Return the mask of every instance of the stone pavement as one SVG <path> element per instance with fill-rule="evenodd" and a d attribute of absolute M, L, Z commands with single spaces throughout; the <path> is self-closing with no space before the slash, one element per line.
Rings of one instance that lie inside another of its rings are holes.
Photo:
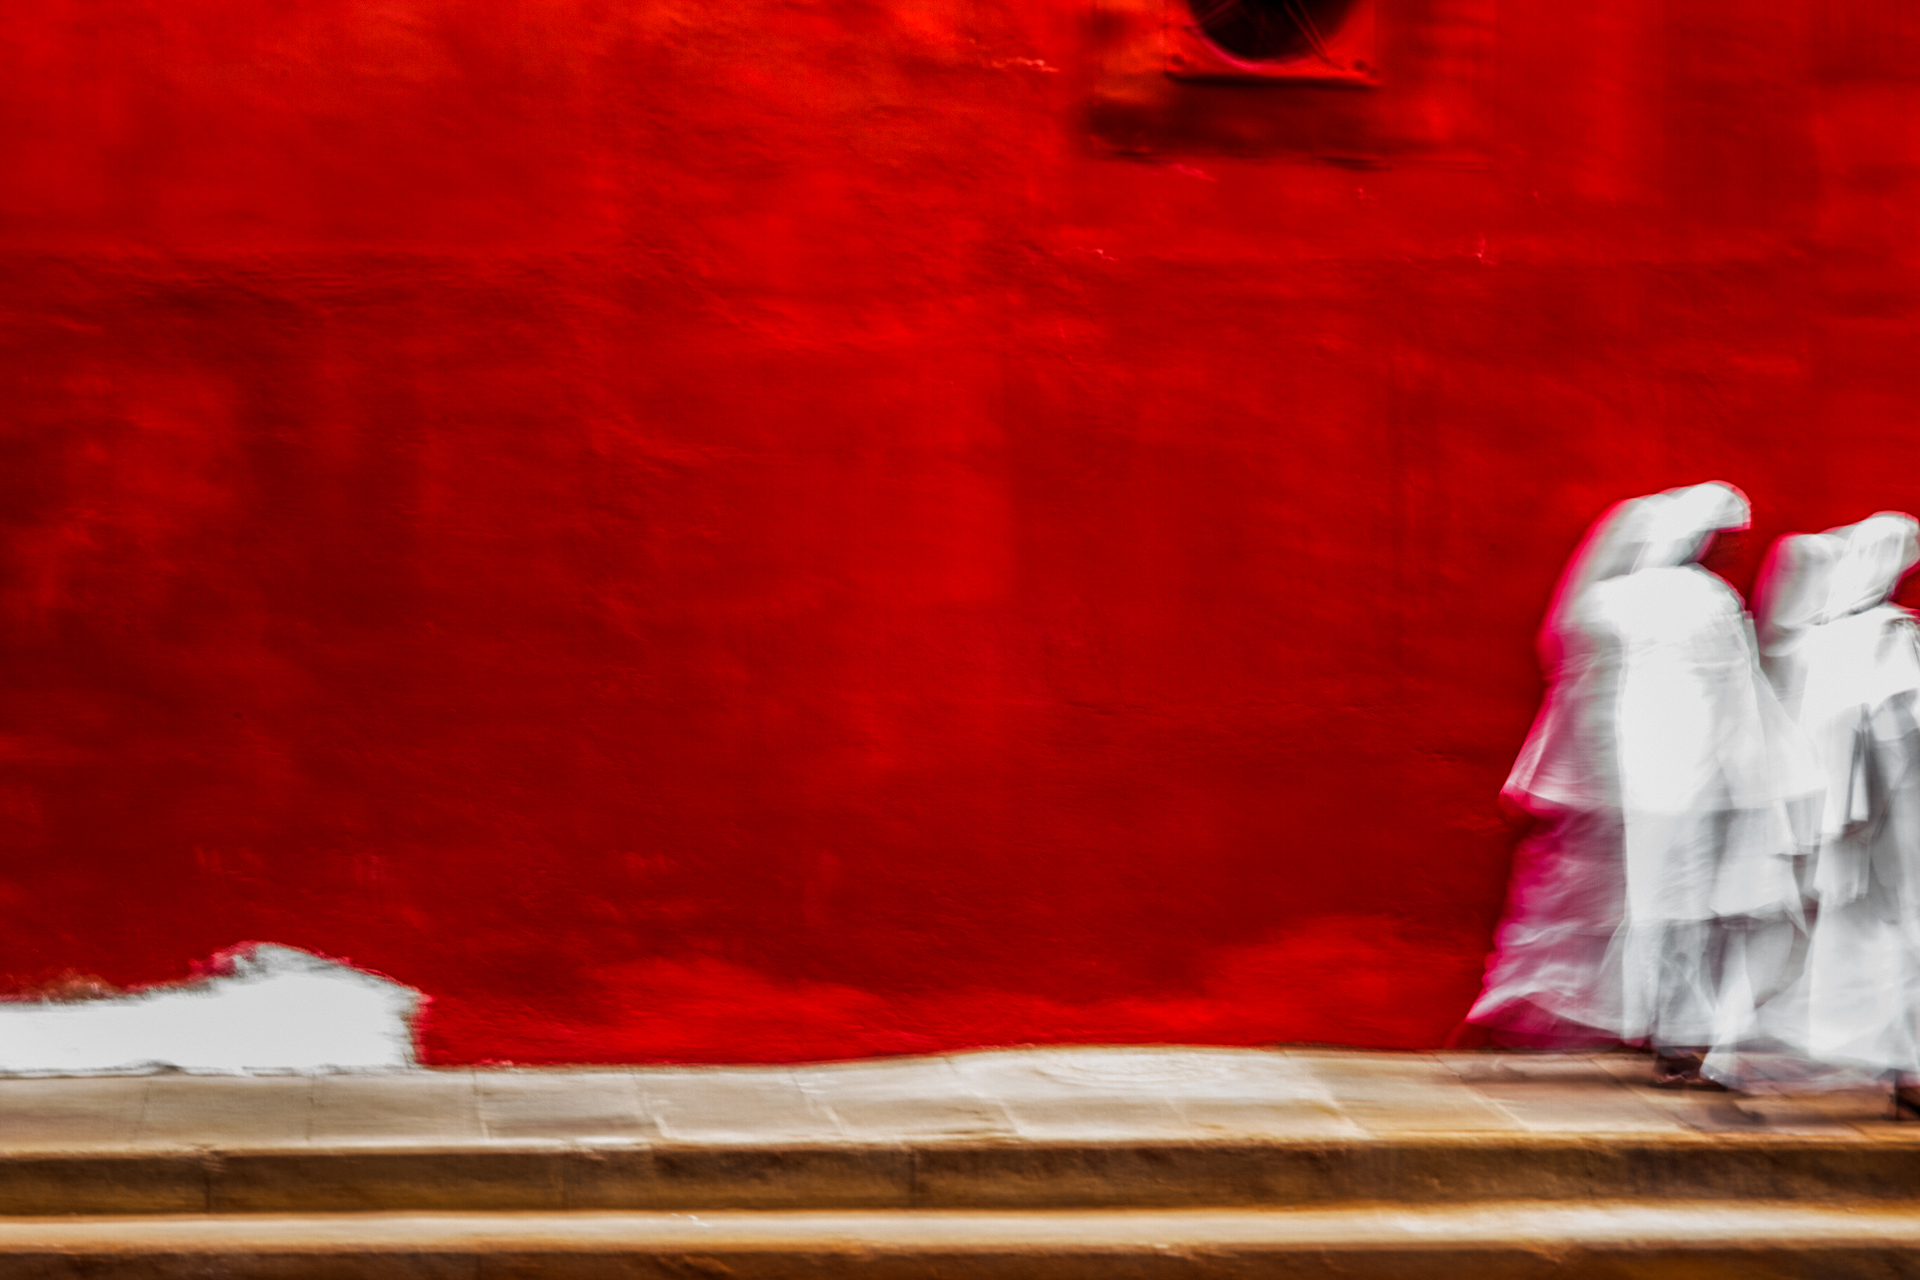
<path fill-rule="evenodd" d="M 999 1143 L 1191 1143 L 1386 1138 L 1405 1135 L 1808 1135 L 1853 1142 L 1920 1140 L 1920 1123 L 1895 1123 L 1881 1091 L 1770 1098 L 1647 1088 L 1648 1060 L 1642 1055 L 1413 1054 L 1132 1047 L 1027 1049 L 794 1067 L 475 1069 L 312 1076 L 128 1076 L 0 1079 L 0 1153 L 433 1147 L 443 1149 L 568 1145 L 732 1146 Z"/>
<path fill-rule="evenodd" d="M 1169 1048 L 1047 1048 L 799 1067 L 437 1071 L 308 1077 L 109 1077 L 0 1080 L 0 1275 L 93 1276 L 962 1275 L 1869 1275 L 1920 1274 L 1920 1124 L 1891 1122 L 1881 1093 L 1762 1098 L 1649 1089 L 1647 1058 L 1631 1055 L 1400 1054 Z"/>

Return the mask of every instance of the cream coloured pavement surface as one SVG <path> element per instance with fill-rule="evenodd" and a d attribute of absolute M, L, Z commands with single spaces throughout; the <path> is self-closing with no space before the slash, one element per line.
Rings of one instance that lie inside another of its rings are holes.
<path fill-rule="evenodd" d="M 0 1153 L 406 1147 L 699 1146 L 1181 1143 L 1340 1140 L 1428 1135 L 1753 1136 L 1868 1143 L 1920 1141 L 1920 1124 L 1891 1122 L 1885 1095 L 1877 1092 L 1768 1097 L 1662 1091 L 1647 1087 L 1648 1059 L 1638 1055 L 1379 1054 L 1310 1050 L 1132 1047 L 1018 1049 L 808 1066 L 597 1069 L 459 1069 L 359 1075 L 230 1077 L 177 1075 L 0 1079 Z"/>

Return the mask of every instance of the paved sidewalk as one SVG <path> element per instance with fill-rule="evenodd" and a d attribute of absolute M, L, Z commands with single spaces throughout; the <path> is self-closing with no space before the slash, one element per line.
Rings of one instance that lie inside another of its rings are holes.
<path fill-rule="evenodd" d="M 1047 1048 L 805 1067 L 446 1071 L 312 1077 L 136 1077 L 0 1080 L 0 1274 L 32 1280 L 188 1280 L 270 1276 L 285 1280 L 683 1279 L 687 1277 L 1029 1280 L 1237 1280 L 1269 1274 L 1344 1280 L 1543 1280 L 1573 1276 L 1871 1278 L 1920 1273 L 1920 1125 L 1890 1123 L 1881 1094 L 1762 1098 L 1651 1090 L 1646 1058 L 1158 1048 Z"/>
<path fill-rule="evenodd" d="M 308 1077 L 142 1076 L 0 1079 L 0 1153 L 410 1147 L 727 1146 L 1291 1142 L 1442 1135 L 1803 1136 L 1843 1142 L 1920 1142 L 1920 1125 L 1890 1122 L 1885 1095 L 1844 1093 L 1792 1098 L 1659 1091 L 1646 1086 L 1648 1059 L 1634 1055 L 1392 1054 L 1150 1047 L 1025 1049 L 799 1067 L 522 1070 L 493 1069 Z"/>

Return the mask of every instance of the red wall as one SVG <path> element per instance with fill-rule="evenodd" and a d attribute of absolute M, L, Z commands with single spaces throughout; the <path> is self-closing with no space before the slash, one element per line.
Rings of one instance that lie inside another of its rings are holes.
<path fill-rule="evenodd" d="M 740 0 L 40 0 L 0 8 L 0 963 L 16 992 L 76 971 L 123 983 L 164 980 L 239 939 L 271 939 L 349 958 L 429 991 L 435 1060 L 784 1060 L 1053 1039 L 1435 1045 L 1472 997 L 1514 840 L 1494 796 L 1539 695 L 1530 638 L 1561 560 L 1614 498 L 1717 476 L 1747 489 L 1760 522 L 1732 575 L 1744 585 L 1766 537 L 1920 502 L 1915 472 L 1920 10 L 1899 0 L 1630 0 L 1610 5 L 1379 0 L 1379 89 L 1176 84 L 1158 72 L 1154 0 Z"/>

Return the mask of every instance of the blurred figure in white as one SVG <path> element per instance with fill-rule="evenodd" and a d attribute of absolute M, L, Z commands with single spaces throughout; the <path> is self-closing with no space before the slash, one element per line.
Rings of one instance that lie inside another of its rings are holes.
<path fill-rule="evenodd" d="M 1797 858 L 1806 850 L 1820 786 L 1811 758 L 1759 668 L 1751 627 L 1733 588 L 1697 563 L 1716 531 L 1746 528 L 1749 504 L 1731 485 L 1707 483 L 1622 502 L 1598 521 L 1564 573 L 1540 640 L 1551 682 L 1546 701 L 1502 793 L 1541 821 L 1518 854 L 1507 908 L 1483 991 L 1468 1017 L 1522 1043 L 1559 1046 L 1616 1041 L 1647 1045 L 1657 1053 L 1656 1083 L 1698 1085 L 1704 1049 L 1745 1036 L 1753 1009 L 1794 977 L 1803 924 Z"/>
<path fill-rule="evenodd" d="M 1899 581 L 1920 559 L 1920 522 L 1903 513 L 1882 512 L 1852 526 L 1780 539 L 1769 554 L 1758 595 L 1763 663 L 1787 710 L 1805 731 L 1826 781 L 1810 887 L 1816 903 L 1804 983 L 1787 999 L 1794 1027 L 1778 1036 L 1818 1064 L 1886 1079 L 1894 1086 L 1896 1114 L 1920 1118 L 1920 721 L 1920 634 L 1912 614 L 1888 601 Z"/>

